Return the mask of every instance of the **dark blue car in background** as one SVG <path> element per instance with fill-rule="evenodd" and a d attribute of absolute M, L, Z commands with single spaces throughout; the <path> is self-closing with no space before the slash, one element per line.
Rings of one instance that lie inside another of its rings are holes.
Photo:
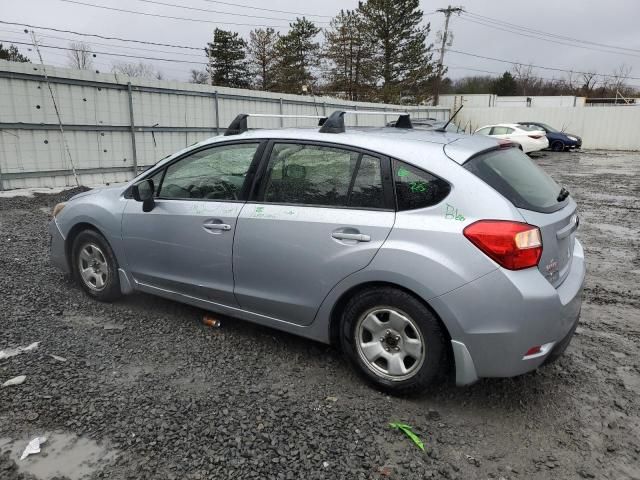
<path fill-rule="evenodd" d="M 545 131 L 549 142 L 549 148 L 554 151 L 567 151 L 571 149 L 579 149 L 582 145 L 582 140 L 579 136 L 562 132 L 546 124 L 538 122 L 518 122 L 521 126 Z"/>

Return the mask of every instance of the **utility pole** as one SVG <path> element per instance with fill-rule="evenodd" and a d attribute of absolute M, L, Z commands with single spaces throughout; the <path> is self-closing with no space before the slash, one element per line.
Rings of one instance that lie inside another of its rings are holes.
<path fill-rule="evenodd" d="M 442 78 L 444 56 L 449 34 L 448 33 L 450 16 L 454 13 L 460 14 L 464 11 L 463 7 L 452 7 L 450 4 L 446 9 L 444 8 L 435 10 L 438 12 L 444 13 L 445 17 L 445 25 L 441 43 L 440 56 L 438 63 L 438 71 L 435 83 L 433 105 L 437 106 L 439 102 L 439 96 Z"/>

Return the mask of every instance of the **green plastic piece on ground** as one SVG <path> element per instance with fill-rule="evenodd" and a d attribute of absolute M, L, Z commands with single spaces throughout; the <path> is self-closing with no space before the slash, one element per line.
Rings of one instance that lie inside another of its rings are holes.
<path fill-rule="evenodd" d="M 390 423 L 389 426 L 397 429 L 401 431 L 410 438 L 417 447 L 423 451 L 424 451 L 424 445 L 418 436 L 414 433 L 409 425 L 401 423 Z"/>

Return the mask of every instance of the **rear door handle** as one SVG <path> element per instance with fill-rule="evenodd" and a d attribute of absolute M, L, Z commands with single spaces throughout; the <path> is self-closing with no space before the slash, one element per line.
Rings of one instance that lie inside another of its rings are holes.
<path fill-rule="evenodd" d="M 207 223 L 203 224 L 203 228 L 215 231 L 219 230 L 223 231 L 227 231 L 231 230 L 231 226 L 229 224 L 217 223 Z"/>
<path fill-rule="evenodd" d="M 331 234 L 334 239 L 343 240 L 349 240 L 361 242 L 369 242 L 372 238 L 368 235 L 363 234 L 349 233 L 335 232 Z"/>

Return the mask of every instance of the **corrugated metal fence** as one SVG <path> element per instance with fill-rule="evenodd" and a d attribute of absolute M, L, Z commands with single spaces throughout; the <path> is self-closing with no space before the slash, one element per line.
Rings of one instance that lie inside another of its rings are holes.
<path fill-rule="evenodd" d="M 640 151 L 640 106 L 610 106 L 595 108 L 554 107 L 541 107 L 466 107 L 461 110 L 455 121 L 461 128 L 472 132 L 483 126 L 497 123 L 508 123 L 532 121 L 543 122 L 556 128 L 581 136 L 583 140 L 583 148 L 591 149 Z"/>
<path fill-rule="evenodd" d="M 99 74 L 83 71 L 46 67 L 46 73 L 40 65 L 0 61 L 0 189 L 73 185 L 72 163 L 82 183 L 87 185 L 124 181 L 133 177 L 134 173 L 153 164 L 163 157 L 198 141 L 221 133 L 237 114 L 242 112 L 279 114 L 326 115 L 337 109 L 410 111 L 414 117 L 448 119 L 451 110 L 445 107 L 414 107 L 345 101 L 333 98 L 292 95 L 133 78 L 112 74 Z M 313 126 L 314 120 L 273 118 L 250 119 L 250 127 Z M 354 125 L 379 125 L 396 117 L 353 116 L 346 121 Z M 49 87 L 53 92 L 64 130 L 63 138 Z"/>

